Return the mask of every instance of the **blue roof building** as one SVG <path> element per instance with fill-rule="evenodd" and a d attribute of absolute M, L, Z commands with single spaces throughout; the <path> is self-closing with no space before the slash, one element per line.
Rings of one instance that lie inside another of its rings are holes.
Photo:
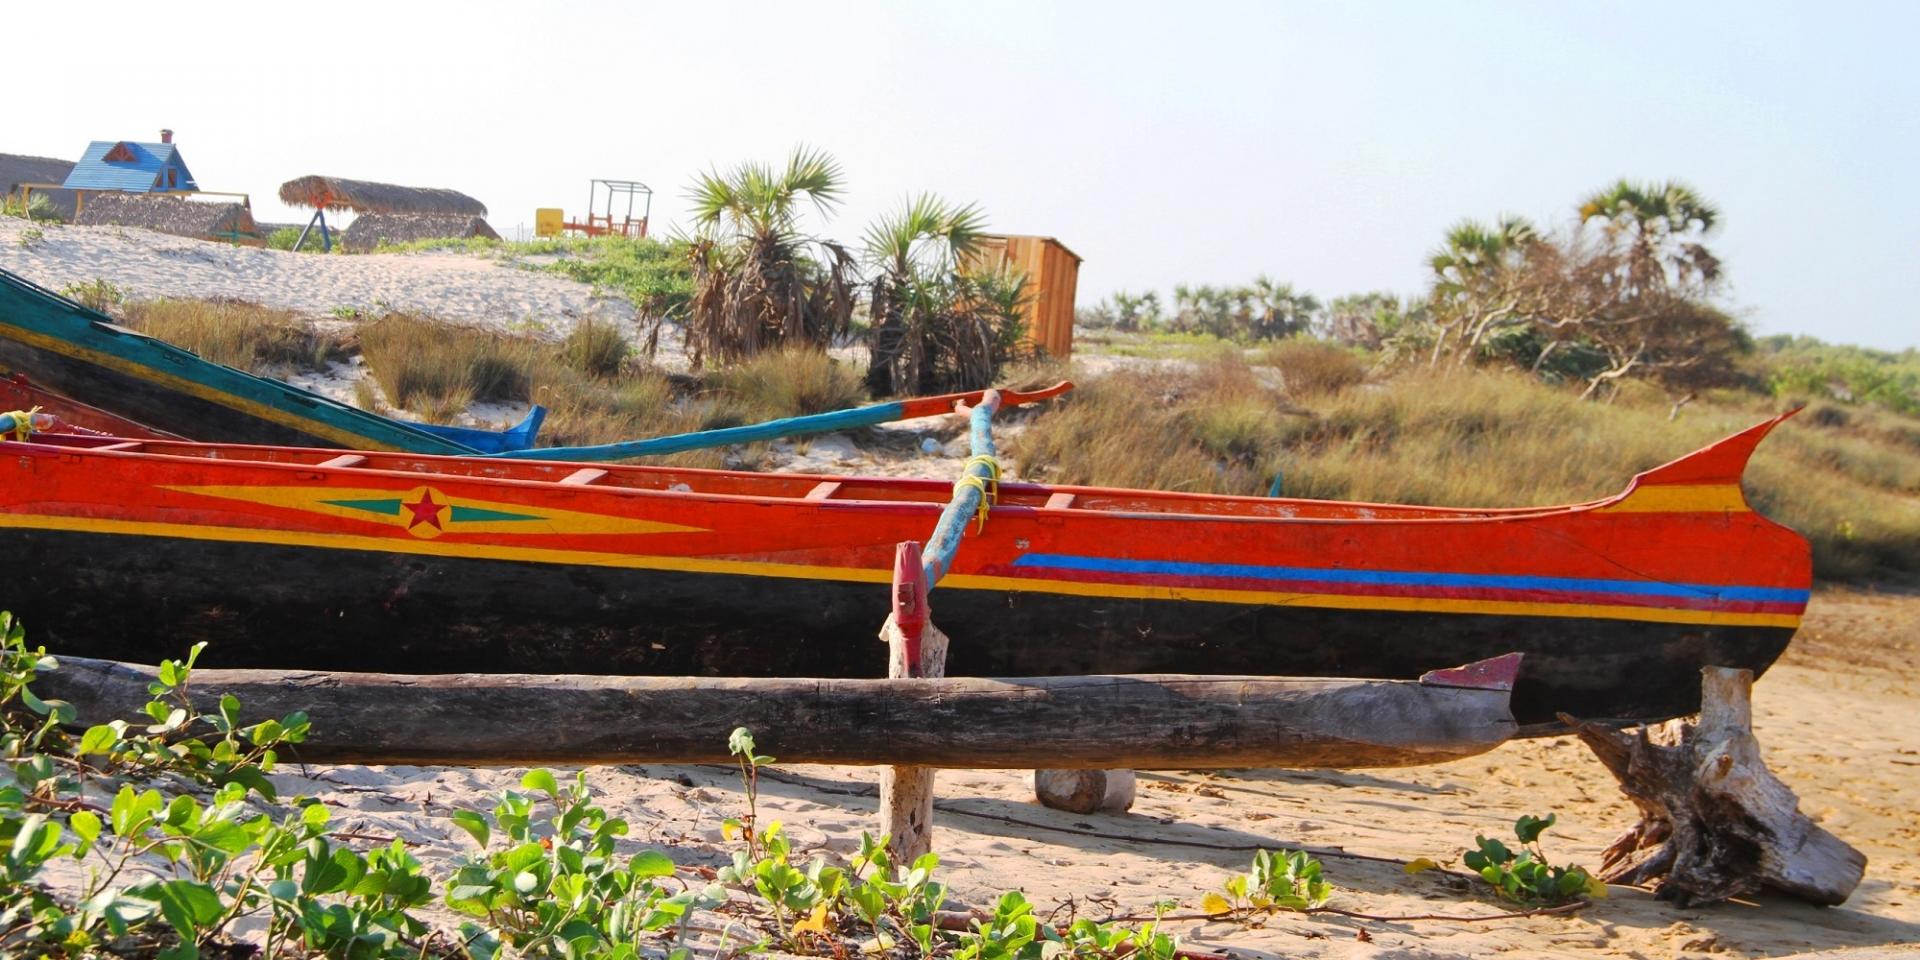
<path fill-rule="evenodd" d="M 93 141 L 63 183 L 64 189 L 145 193 L 177 191 L 197 191 L 198 187 L 172 140 L 172 130 L 162 130 L 160 143 L 148 143 L 129 141 Z"/>

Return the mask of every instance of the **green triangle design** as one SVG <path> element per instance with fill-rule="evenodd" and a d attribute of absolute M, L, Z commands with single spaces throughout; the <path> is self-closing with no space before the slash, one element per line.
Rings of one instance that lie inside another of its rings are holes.
<path fill-rule="evenodd" d="M 449 519 L 454 522 L 505 521 L 525 521 L 546 519 L 541 516 L 514 513 L 460 505 L 453 505 Z"/>
<path fill-rule="evenodd" d="M 357 500 L 334 500 L 320 501 L 324 504 L 389 516 L 396 515 L 400 512 L 401 498 Z"/>

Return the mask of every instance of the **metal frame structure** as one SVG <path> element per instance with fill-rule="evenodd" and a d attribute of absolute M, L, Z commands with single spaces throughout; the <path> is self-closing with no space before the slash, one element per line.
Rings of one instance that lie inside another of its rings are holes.
<path fill-rule="evenodd" d="M 590 198 L 585 222 L 567 220 L 563 225 L 566 230 L 580 232 L 590 237 L 616 234 L 631 238 L 643 238 L 647 236 L 653 190 L 645 184 L 637 181 L 594 178 L 590 182 Z M 622 219 L 616 224 L 614 218 L 614 208 L 619 197 L 625 197 L 626 205 Z M 636 198 L 641 198 L 642 214 L 637 220 L 632 216 Z M 595 212 L 603 207 L 604 214 Z M 603 190 L 605 203 L 601 203 Z"/>

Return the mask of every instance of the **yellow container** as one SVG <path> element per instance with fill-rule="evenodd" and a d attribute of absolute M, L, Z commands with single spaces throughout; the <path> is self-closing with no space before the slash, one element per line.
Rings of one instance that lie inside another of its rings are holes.
<path fill-rule="evenodd" d="M 564 214 L 561 208 L 537 208 L 535 212 L 535 221 L 536 235 L 540 237 L 557 237 L 564 231 Z"/>

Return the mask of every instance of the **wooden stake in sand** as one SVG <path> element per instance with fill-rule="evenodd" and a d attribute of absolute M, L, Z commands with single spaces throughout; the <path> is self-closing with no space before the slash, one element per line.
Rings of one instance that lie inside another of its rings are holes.
<path fill-rule="evenodd" d="M 969 414 L 971 455 L 928 541 L 924 556 L 919 542 L 901 542 L 897 547 L 892 583 L 892 611 L 880 634 L 889 647 L 889 677 L 944 677 L 947 640 L 930 622 L 929 592 L 947 573 L 969 525 L 976 519 L 983 530 L 990 507 L 997 498 L 1000 471 L 990 425 L 1003 399 L 999 390 L 984 390 L 979 403 L 971 408 L 957 402 L 954 411 Z M 933 768 L 900 765 L 883 771 L 880 789 L 880 828 L 892 837 L 892 849 L 899 861 L 908 863 L 931 850 Z"/>
<path fill-rule="evenodd" d="M 1751 730 L 1752 671 L 1721 667 L 1703 668 L 1702 712 L 1697 720 L 1675 720 L 1630 733 L 1560 715 L 1601 760 L 1642 813 L 1642 821 L 1617 839 L 1603 854 L 1602 879 L 1623 884 L 1657 883 L 1657 895 L 1685 906 L 1718 902 L 1768 887 L 1825 906 L 1844 902 L 1863 879 L 1865 856 L 1800 813 L 1795 794 L 1766 768 Z"/>
<path fill-rule="evenodd" d="M 927 585 L 919 543 L 910 541 L 897 545 L 893 584 L 893 610 L 879 635 L 889 648 L 889 678 L 944 677 L 948 639 L 928 621 Z M 881 832 L 891 836 L 890 848 L 899 862 L 908 863 L 931 850 L 935 768 L 920 766 L 891 766 L 882 771 L 879 790 L 879 812 Z"/>

